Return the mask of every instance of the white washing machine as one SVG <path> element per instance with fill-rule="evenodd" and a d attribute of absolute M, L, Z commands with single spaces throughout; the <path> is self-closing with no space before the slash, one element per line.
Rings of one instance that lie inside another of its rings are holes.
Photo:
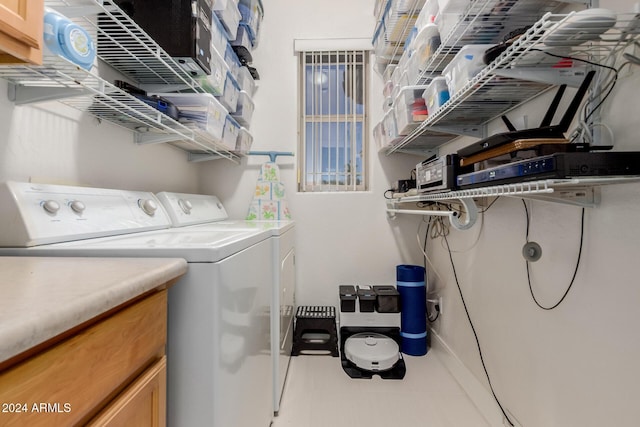
<path fill-rule="evenodd" d="M 290 361 L 293 342 L 293 325 L 295 309 L 295 286 L 296 282 L 295 261 L 295 221 L 264 221 L 230 220 L 226 211 L 217 197 L 208 195 L 163 192 L 156 195 L 167 212 L 174 227 L 187 227 L 204 230 L 262 230 L 270 232 L 273 251 L 272 306 L 271 315 L 271 344 L 273 387 L 273 408 L 274 414 L 278 413 Z"/>
<path fill-rule="evenodd" d="M 272 417 L 272 373 L 271 343 L 269 338 L 273 269 L 271 232 L 263 229 L 218 229 L 170 228 L 171 220 L 152 193 L 9 182 L 0 186 L 0 255 L 48 256 L 179 257 L 188 260 L 188 272 L 169 290 L 168 371 L 168 426 L 269 427 Z"/>

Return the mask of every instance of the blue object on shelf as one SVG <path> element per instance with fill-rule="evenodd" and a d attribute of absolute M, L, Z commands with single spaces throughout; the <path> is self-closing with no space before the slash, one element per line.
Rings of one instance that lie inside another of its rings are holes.
<path fill-rule="evenodd" d="M 427 351 L 426 306 L 425 270 L 423 266 L 407 265 L 398 265 L 396 268 L 397 282 L 397 289 L 400 295 L 401 307 L 401 352 L 409 355 L 418 356 L 425 355 Z"/>
<path fill-rule="evenodd" d="M 43 41 L 45 45 L 51 53 L 62 56 L 85 69 L 89 70 L 92 66 L 96 56 L 96 49 L 93 41 L 91 37 L 83 28 L 57 12 L 47 8 L 44 17 Z"/>

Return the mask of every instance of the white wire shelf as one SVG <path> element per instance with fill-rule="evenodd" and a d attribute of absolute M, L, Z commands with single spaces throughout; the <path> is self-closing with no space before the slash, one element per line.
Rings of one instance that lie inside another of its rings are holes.
<path fill-rule="evenodd" d="M 431 150 L 462 134 L 480 138 L 486 136 L 486 124 L 552 87 L 558 81 L 555 68 L 566 56 L 599 63 L 623 43 L 630 43 L 638 38 L 638 31 L 629 32 L 638 22 L 637 14 L 617 14 L 617 23 L 596 41 L 588 42 L 575 46 L 570 43 L 563 44 L 557 41 L 557 36 L 565 23 L 570 22 L 575 13 L 557 14 L 547 13 L 503 53 L 451 97 L 449 101 L 432 113 L 406 137 L 396 139 L 386 150 L 387 154 L 399 151 L 422 151 Z M 441 45 L 419 78 L 419 82 L 425 82 L 438 75 L 463 44 L 473 40 L 475 44 L 483 42 L 485 38 L 473 39 L 474 31 L 468 32 L 476 26 L 467 25 L 461 36 L 455 36 L 456 43 L 449 46 L 448 42 Z M 579 79 L 573 78 L 562 82 L 574 86 L 579 84 Z M 574 61 L 574 67 L 585 65 L 578 61 Z M 549 40 L 555 40 L 550 47 Z M 443 132 L 450 137 L 442 137 Z M 434 142 L 432 135 L 437 137 Z"/>
<path fill-rule="evenodd" d="M 132 131 L 138 144 L 168 143 L 188 153 L 190 161 L 212 160 L 221 158 L 238 162 L 240 156 L 207 133 L 193 129 L 173 119 L 125 92 L 100 77 L 95 67 L 89 72 L 60 57 L 45 55 L 42 66 L 9 65 L 0 67 L 0 78 L 9 81 L 9 99 L 18 105 L 54 100 Z M 202 93 L 206 92 L 189 73 L 185 70 L 119 9 L 111 0 L 45 0 L 46 6 L 53 8 L 71 18 L 89 32 L 96 41 L 99 57 L 117 70 L 137 83 L 153 85 L 170 85 L 173 90 Z"/>
<path fill-rule="evenodd" d="M 406 214 L 430 216 L 446 216 L 454 227 L 460 230 L 465 230 L 471 228 L 477 220 L 478 208 L 474 200 L 493 197 L 511 197 L 526 198 L 590 208 L 598 206 L 600 202 L 600 187 L 604 185 L 620 184 L 640 182 L 640 176 L 616 176 L 614 177 L 596 177 L 565 179 L 554 179 L 505 184 L 454 191 L 428 193 L 411 196 L 387 199 L 386 206 L 387 215 L 391 218 L 395 218 L 399 214 Z M 451 203 L 462 204 L 462 210 L 452 210 L 445 206 Z M 424 203 L 428 204 L 435 203 L 437 210 L 432 206 L 405 207 L 409 205 L 418 205 Z M 437 202 L 444 202 L 438 207 Z"/>

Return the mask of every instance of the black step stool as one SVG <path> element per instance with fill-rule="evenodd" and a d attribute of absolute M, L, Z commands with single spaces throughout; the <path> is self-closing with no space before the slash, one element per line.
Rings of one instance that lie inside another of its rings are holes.
<path fill-rule="evenodd" d="M 335 357 L 339 357 L 336 321 L 336 311 L 334 306 L 298 306 L 295 319 L 292 356 L 297 356 L 306 352 L 326 352 Z"/>

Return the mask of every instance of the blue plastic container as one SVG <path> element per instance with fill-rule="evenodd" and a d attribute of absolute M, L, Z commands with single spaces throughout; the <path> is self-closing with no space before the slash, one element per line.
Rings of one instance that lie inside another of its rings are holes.
<path fill-rule="evenodd" d="M 44 43 L 51 53 L 65 57 L 70 61 L 88 70 L 92 67 L 96 54 L 96 50 L 91 36 L 81 27 L 62 15 L 54 11 L 47 8 L 45 11 L 43 37 Z"/>
<path fill-rule="evenodd" d="M 401 307 L 401 352 L 409 355 L 418 356 L 425 355 L 427 351 L 426 306 L 425 270 L 423 266 L 407 265 L 399 265 L 396 267 L 397 279 L 397 289 L 400 295 Z"/>

